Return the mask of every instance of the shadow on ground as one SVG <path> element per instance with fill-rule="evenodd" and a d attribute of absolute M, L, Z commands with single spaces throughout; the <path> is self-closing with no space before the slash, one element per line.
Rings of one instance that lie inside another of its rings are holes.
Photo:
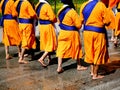
<path fill-rule="evenodd" d="M 107 75 L 114 73 L 116 73 L 114 72 L 118 69 L 120 69 L 120 60 L 116 60 L 114 61 L 113 61 L 107 64 L 103 65 L 100 66 L 100 71 L 98 71 L 102 74 Z"/>

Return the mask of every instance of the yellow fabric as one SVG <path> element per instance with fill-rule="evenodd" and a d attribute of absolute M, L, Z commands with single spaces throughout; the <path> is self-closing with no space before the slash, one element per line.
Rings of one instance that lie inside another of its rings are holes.
<path fill-rule="evenodd" d="M 79 28 L 80 30 L 81 25 L 79 16 L 74 9 L 70 9 L 72 10 L 68 11 L 64 18 L 62 23 L 69 26 L 76 26 L 78 29 L 78 31 L 72 30 L 74 31 L 60 30 L 60 32 L 58 38 L 58 46 L 57 51 L 56 53 L 57 57 L 65 58 L 69 58 L 76 59 L 82 58 L 83 54 L 82 56 L 82 48 L 80 40 Z M 59 16 L 60 11 L 64 8 L 61 8 L 58 13 Z M 59 23 L 59 18 L 58 21 Z"/>
<path fill-rule="evenodd" d="M 119 1 L 117 8 L 118 9 L 120 9 L 120 3 Z"/>
<path fill-rule="evenodd" d="M 120 35 L 120 12 L 117 12 L 115 19 L 115 27 L 116 25 L 115 30 L 115 36 L 116 36 Z"/>
<path fill-rule="evenodd" d="M 115 28 L 115 15 L 113 11 L 111 10 L 113 9 L 107 8 L 108 12 L 107 10 L 109 17 L 110 15 L 110 19 L 111 21 L 109 26 L 106 26 L 107 31 L 108 30 L 112 30 L 110 29 L 114 30 Z"/>
<path fill-rule="evenodd" d="M 55 50 L 56 50 L 57 46 L 57 40 L 55 31 L 54 24 L 56 21 L 56 17 L 50 5 L 46 3 L 46 4 L 43 5 L 40 12 L 40 17 L 39 15 L 38 19 L 46 20 L 50 20 L 49 21 L 53 22 L 53 24 L 46 24 L 44 25 L 45 24 L 40 25 L 39 23 L 40 37 L 40 50 L 45 51 L 51 52 Z M 35 6 L 37 7 L 37 6 L 39 3 Z"/>
<path fill-rule="evenodd" d="M 84 40 L 85 56 L 85 62 L 94 64 L 98 65 L 107 63 L 108 61 L 109 63 L 109 58 L 108 51 L 106 43 L 105 34 L 101 33 L 99 33 L 92 31 L 85 31 L 83 32 Z M 105 26 L 103 25 L 106 24 L 107 24 L 111 22 L 111 20 L 109 14 L 107 14 L 108 12 L 107 13 L 107 8 L 105 6 L 102 2 L 98 2 L 91 13 L 91 16 L 90 14 L 88 21 L 87 19 L 86 25 L 101 27 Z M 81 20 L 84 20 L 83 15 L 82 13 L 83 9 L 88 2 L 85 3 L 81 6 L 80 15 Z"/>
<path fill-rule="evenodd" d="M 32 48 L 35 49 L 36 47 L 35 33 L 33 24 L 19 23 L 19 28 L 21 33 L 22 41 L 22 48 L 28 49 Z M 32 19 L 36 18 L 36 13 L 32 6 L 27 0 L 23 0 L 22 4 L 20 9 L 19 18 Z M 16 10 L 17 5 L 19 1 L 20 0 L 17 0 L 14 5 L 14 7 L 12 13 L 13 16 L 18 16 L 18 14 Z"/>
<path fill-rule="evenodd" d="M 20 35 L 19 27 L 18 26 L 18 22 L 17 24 L 16 20 L 12 19 L 8 20 L 9 19 L 4 19 L 3 35 L 3 37 L 2 41 L 6 47 L 7 46 L 20 45 L 21 40 Z M 13 0 L 9 0 L 6 5 L 5 7 L 4 14 L 4 15 L 7 14 L 12 14 L 12 9 L 14 2 Z M 0 11 L 2 11 L 2 5 L 4 0 L 2 0 L 0 6 Z"/>
<path fill-rule="evenodd" d="M 103 27 L 105 23 L 106 24 L 107 24 L 111 22 L 111 18 L 109 13 L 109 9 L 108 11 L 107 9 L 103 3 L 102 2 L 98 2 L 96 6 L 94 8 L 90 16 L 89 17 L 89 18 L 86 23 L 86 25 L 89 25 L 99 27 Z M 80 13 L 80 17 L 82 21 L 84 19 L 83 16 L 82 12 L 84 7 L 88 2 L 86 2 L 81 6 Z M 95 13 L 98 12 L 103 12 L 101 14 L 99 13 Z M 102 15 L 102 16 L 101 17 L 101 15 Z"/>

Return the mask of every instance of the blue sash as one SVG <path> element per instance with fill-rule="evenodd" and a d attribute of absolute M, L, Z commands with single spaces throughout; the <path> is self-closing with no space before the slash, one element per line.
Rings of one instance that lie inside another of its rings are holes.
<path fill-rule="evenodd" d="M 61 29 L 66 30 L 68 30 L 71 31 L 69 30 L 74 31 L 72 30 L 78 31 L 76 27 L 74 26 L 68 26 L 64 24 L 60 23 L 59 25 Z"/>
<path fill-rule="evenodd" d="M 92 1 L 86 5 L 82 13 L 83 13 L 85 21 L 85 25 L 86 23 L 86 22 L 90 15 L 92 11 L 96 4 L 97 4 L 98 0 L 94 0 L 96 1 Z M 105 33 L 106 42 L 107 46 L 109 46 L 107 34 L 107 32 L 104 26 L 102 29 L 102 27 L 100 28 L 101 27 L 90 26 L 84 25 L 84 30 L 90 31 L 94 31 L 100 33 Z"/>
<path fill-rule="evenodd" d="M 5 6 L 8 1 L 9 0 L 4 0 L 3 4 L 2 5 L 2 15 L 5 15 L 4 14 Z M 4 19 L 3 16 L 2 16 L 0 20 L 0 26 L 3 26 Z"/>
<path fill-rule="evenodd" d="M 85 22 L 84 22 L 86 25 L 86 22 L 88 19 L 93 9 L 97 3 L 97 1 L 92 1 L 88 3 L 85 7 L 82 13 L 83 13 L 84 19 Z M 90 26 L 84 25 L 84 30 L 89 30 L 101 33 L 104 33 L 106 31 L 104 30 L 106 29 L 93 26 Z"/>
<path fill-rule="evenodd" d="M 27 19 L 19 18 L 19 23 L 32 24 L 33 24 L 33 21 L 35 20 L 31 19 Z"/>
<path fill-rule="evenodd" d="M 16 17 L 14 17 L 10 14 L 3 15 L 3 18 L 6 19 L 16 19 Z"/>
<path fill-rule="evenodd" d="M 38 6 L 36 10 L 37 15 L 39 18 L 40 12 L 40 11 L 42 7 L 45 3 L 43 3 L 41 2 Z M 39 22 L 41 24 L 51 24 L 52 22 L 48 20 L 44 20 L 40 19 Z"/>
<path fill-rule="evenodd" d="M 46 3 L 40 3 L 37 8 L 36 11 L 38 18 L 40 13 L 41 7 L 44 6 L 42 5 Z"/>
<path fill-rule="evenodd" d="M 48 20 L 41 20 L 40 18 L 39 23 L 42 24 L 51 24 L 52 22 Z"/>
<path fill-rule="evenodd" d="M 101 33 L 105 33 L 106 29 L 101 27 L 90 26 L 84 25 L 84 28 L 83 26 L 84 30 L 91 31 L 93 31 Z"/>
<path fill-rule="evenodd" d="M 22 4 L 22 1 L 19 1 L 19 2 L 16 9 L 18 13 L 18 17 L 19 16 L 21 4 Z"/>
<path fill-rule="evenodd" d="M 92 1 L 88 3 L 83 10 L 83 13 L 82 11 L 84 18 L 86 24 L 86 22 L 91 13 L 93 9 L 97 3 L 97 1 Z"/>
<path fill-rule="evenodd" d="M 60 24 L 59 25 L 61 29 L 66 30 L 76 30 L 77 32 L 77 28 L 74 26 L 69 26 L 62 23 L 63 20 L 66 14 L 71 8 L 68 6 L 66 7 L 62 10 L 58 16 L 60 21 Z"/>

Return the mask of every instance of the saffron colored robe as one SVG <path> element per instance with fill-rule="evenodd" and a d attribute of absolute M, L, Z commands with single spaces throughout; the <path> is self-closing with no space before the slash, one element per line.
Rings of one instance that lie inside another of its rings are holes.
<path fill-rule="evenodd" d="M 120 34 L 120 12 L 117 12 L 115 19 L 115 26 L 116 24 L 115 31 L 115 36 L 119 36 Z"/>
<path fill-rule="evenodd" d="M 97 65 L 104 64 L 109 62 L 109 57 L 108 53 L 107 42 L 105 36 L 105 34 L 103 33 L 99 33 L 94 31 L 88 30 L 84 30 L 83 33 L 84 42 L 85 56 L 85 62 Z M 109 14 L 107 13 L 110 13 L 106 11 L 108 11 L 104 4 L 102 2 L 98 2 L 94 8 L 93 9 L 87 21 L 86 20 L 86 25 L 88 25 L 98 27 L 102 27 L 106 24 L 110 23 L 111 21 Z M 82 12 L 85 6 L 85 5 L 90 1 L 86 2 L 83 4 L 82 5 L 80 10 L 80 14 L 81 22 L 85 22 L 84 21 L 83 13 Z"/>
<path fill-rule="evenodd" d="M 40 13 L 38 17 L 38 20 L 42 19 L 43 20 L 47 20 L 53 22 L 50 24 L 39 24 L 40 38 L 40 50 L 43 51 L 51 52 L 56 50 L 57 46 L 57 39 L 55 29 L 54 24 L 57 20 L 55 15 L 53 11 L 51 6 L 47 3 L 45 3 L 41 8 L 40 12 L 38 13 Z M 38 7 L 39 3 L 36 5 L 36 9 Z"/>
<path fill-rule="evenodd" d="M 78 29 L 76 30 L 65 30 L 61 29 L 58 36 L 58 45 L 57 49 L 56 56 L 62 58 L 71 58 L 76 60 L 82 58 L 83 54 L 82 53 L 82 48 L 81 43 L 79 30 L 81 26 L 79 15 L 77 13 L 74 9 L 70 9 L 66 14 L 64 18 L 63 19 L 62 23 L 69 26 L 74 26 Z M 58 16 L 61 11 L 62 10 L 65 8 L 63 6 L 58 12 Z M 60 21 L 58 17 L 58 21 L 60 24 L 59 20 Z"/>
<path fill-rule="evenodd" d="M 31 48 L 34 49 L 36 48 L 36 44 L 35 35 L 34 25 L 31 23 L 19 23 L 19 28 L 21 33 L 22 43 L 22 48 L 29 49 Z M 17 0 L 14 5 L 13 11 L 12 14 L 14 16 L 16 16 L 20 18 L 27 19 L 35 19 L 36 17 L 36 13 L 32 6 L 29 2 L 30 1 L 24 0 L 23 1 L 21 5 L 19 15 L 18 12 L 16 10 L 19 0 Z"/>
<path fill-rule="evenodd" d="M 3 29 L 3 35 L 2 42 L 3 42 L 5 46 L 9 46 L 18 45 L 16 46 L 20 45 L 21 40 L 19 28 L 18 23 L 15 19 L 4 19 L 4 21 L 3 26 L 4 24 Z M 13 0 L 8 0 L 8 1 L 5 6 L 4 13 L 3 15 L 9 14 L 12 15 L 12 9 L 14 2 Z M 0 10 L 2 13 L 2 9 L 3 1 L 5 0 L 2 0 L 0 4 Z"/>

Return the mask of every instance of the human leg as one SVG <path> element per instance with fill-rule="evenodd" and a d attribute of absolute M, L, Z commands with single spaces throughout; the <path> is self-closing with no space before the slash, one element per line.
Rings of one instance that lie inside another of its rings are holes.
<path fill-rule="evenodd" d="M 118 37 L 116 35 L 114 42 L 114 46 L 117 47 L 118 45 Z"/>
<path fill-rule="evenodd" d="M 90 73 L 92 77 L 93 75 L 93 65 L 90 65 Z"/>
<path fill-rule="evenodd" d="M 62 67 L 62 58 L 58 57 L 58 64 L 57 71 L 58 73 L 62 73 L 64 71 Z"/>
<path fill-rule="evenodd" d="M 113 41 L 114 43 L 115 38 L 114 34 L 115 36 L 115 30 L 112 30 L 111 33 L 111 41 Z"/>
<path fill-rule="evenodd" d="M 18 47 L 18 57 L 20 57 L 21 53 L 21 45 L 16 46 Z"/>
<path fill-rule="evenodd" d="M 48 66 L 44 63 L 44 60 L 48 54 L 50 52 L 45 51 L 42 56 L 38 59 L 38 63 L 39 61 L 43 67 L 44 67 Z"/>
<path fill-rule="evenodd" d="M 98 75 L 98 73 L 99 65 L 93 65 L 93 75 L 92 79 L 100 79 L 104 77 L 103 75 Z"/>
<path fill-rule="evenodd" d="M 20 64 L 27 64 L 28 62 L 24 60 L 24 56 L 25 50 L 26 49 L 22 48 L 21 54 L 18 61 Z"/>
<path fill-rule="evenodd" d="M 81 59 L 78 59 L 77 62 L 77 69 L 78 71 L 82 70 L 86 70 L 88 68 L 83 66 L 82 66 L 80 62 Z"/>
<path fill-rule="evenodd" d="M 9 55 L 9 46 L 5 46 L 5 48 L 6 60 L 12 59 L 12 56 Z"/>

